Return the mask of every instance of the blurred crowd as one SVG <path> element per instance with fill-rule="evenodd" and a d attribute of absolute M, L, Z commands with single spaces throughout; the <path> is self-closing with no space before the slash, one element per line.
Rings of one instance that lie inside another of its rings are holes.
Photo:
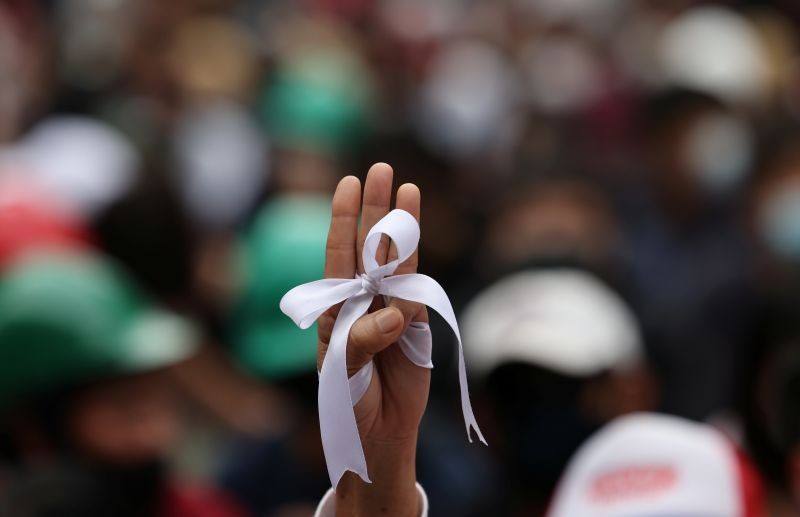
<path fill-rule="evenodd" d="M 389 162 L 397 184 L 414 181 L 422 190 L 420 269 L 443 284 L 460 318 L 477 417 L 491 446 L 471 446 L 463 439 L 455 383 L 455 344 L 443 320 L 433 319 L 435 374 L 419 442 L 418 475 L 430 498 L 432 516 L 542 515 L 574 452 L 607 423 L 640 411 L 656 412 L 711 426 L 741 455 L 770 516 L 800 516 L 800 3 L 793 0 L 39 0 L 0 0 L 0 515 L 309 516 L 328 487 L 316 413 L 316 332 L 298 330 L 277 306 L 290 287 L 321 277 L 332 190 L 344 174 L 364 175 L 372 162 Z M 676 461 L 695 452 L 679 446 L 668 455 Z"/>

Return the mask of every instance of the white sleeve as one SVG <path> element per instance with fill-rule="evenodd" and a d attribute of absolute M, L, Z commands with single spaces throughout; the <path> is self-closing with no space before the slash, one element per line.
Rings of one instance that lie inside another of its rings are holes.
<path fill-rule="evenodd" d="M 313 517 L 336 517 L 335 510 L 335 492 L 331 487 L 320 502 Z M 420 517 L 428 517 L 428 499 L 426 494 L 421 485 L 418 482 L 416 485 L 417 491 L 421 504 L 421 510 Z"/>

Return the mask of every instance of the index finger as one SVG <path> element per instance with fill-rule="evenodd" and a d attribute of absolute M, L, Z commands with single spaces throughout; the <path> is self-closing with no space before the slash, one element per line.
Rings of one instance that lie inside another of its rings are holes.
<path fill-rule="evenodd" d="M 357 242 L 356 256 L 358 272 L 364 272 L 364 267 L 362 253 L 366 236 L 373 226 L 389 212 L 392 192 L 393 170 L 387 163 L 376 163 L 369 170 L 365 181 L 361 219 Z M 384 264 L 388 248 L 388 239 L 382 235 L 375 257 L 379 264 Z"/>

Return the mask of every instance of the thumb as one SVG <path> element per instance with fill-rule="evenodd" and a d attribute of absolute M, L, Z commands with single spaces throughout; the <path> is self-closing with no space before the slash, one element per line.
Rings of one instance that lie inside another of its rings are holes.
<path fill-rule="evenodd" d="M 348 369 L 352 374 L 370 361 L 374 355 L 383 350 L 398 339 L 404 328 L 404 319 L 403 314 L 398 308 L 388 307 L 366 315 L 355 322 L 351 328 L 349 338 L 347 350 L 347 363 Z"/>

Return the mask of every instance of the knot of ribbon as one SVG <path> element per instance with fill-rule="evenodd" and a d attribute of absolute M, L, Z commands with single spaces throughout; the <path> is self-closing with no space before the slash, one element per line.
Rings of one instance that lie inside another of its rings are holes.
<path fill-rule="evenodd" d="M 475 420 L 469 398 L 461 337 L 453 309 L 445 292 L 435 280 L 423 274 L 392 275 L 400 264 L 409 258 L 417 247 L 419 239 L 419 226 L 415 218 L 406 211 L 394 209 L 371 228 L 365 239 L 362 255 L 365 273 L 352 279 L 322 279 L 297 286 L 284 295 L 280 303 L 281 310 L 301 328 L 308 328 L 330 307 L 344 301 L 333 328 L 328 349 L 319 376 L 318 402 L 322 442 L 331 484 L 335 488 L 345 471 L 353 471 L 366 482 L 370 482 L 353 408 L 365 393 L 373 374 L 373 363 L 369 363 L 350 378 L 347 373 L 346 350 L 350 329 L 357 319 L 367 312 L 375 296 L 382 295 L 387 298 L 398 298 L 424 304 L 438 312 L 453 330 L 458 342 L 458 370 L 462 408 L 468 439 L 472 441 L 470 430 L 474 429 L 481 442 L 486 443 Z M 416 322 L 410 324 L 397 343 L 406 357 L 419 367 L 432 368 L 431 358 L 432 342 L 429 325 Z M 395 259 L 380 266 L 375 257 L 383 233 L 393 241 L 399 256 Z"/>
<path fill-rule="evenodd" d="M 373 296 L 378 296 L 380 289 L 380 280 L 372 277 L 368 274 L 365 273 L 360 275 L 362 288 L 369 294 Z"/>

